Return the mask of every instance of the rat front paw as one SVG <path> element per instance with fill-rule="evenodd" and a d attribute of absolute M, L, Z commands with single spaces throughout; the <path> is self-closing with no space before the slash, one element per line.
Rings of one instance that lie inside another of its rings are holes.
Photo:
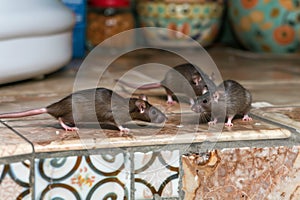
<path fill-rule="evenodd" d="M 133 136 L 129 134 L 130 130 L 130 129 L 122 127 L 123 126 L 119 126 L 120 131 L 119 134 L 120 137 L 126 137 L 133 138 Z"/>
<path fill-rule="evenodd" d="M 169 105 L 174 105 L 178 102 L 174 101 L 167 101 L 166 103 Z"/>
<path fill-rule="evenodd" d="M 216 121 L 212 121 L 208 122 L 208 124 L 209 126 L 217 124 L 216 123 Z"/>
<path fill-rule="evenodd" d="M 119 127 L 120 131 L 120 132 L 125 133 L 129 133 L 130 131 L 130 129 L 121 127 Z"/>
<path fill-rule="evenodd" d="M 209 125 L 216 125 L 217 121 L 217 117 L 216 119 L 215 117 L 213 121 L 209 121 L 208 124 Z"/>
<path fill-rule="evenodd" d="M 229 122 L 230 123 L 225 123 L 225 126 L 228 127 L 233 127 L 233 123 Z"/>

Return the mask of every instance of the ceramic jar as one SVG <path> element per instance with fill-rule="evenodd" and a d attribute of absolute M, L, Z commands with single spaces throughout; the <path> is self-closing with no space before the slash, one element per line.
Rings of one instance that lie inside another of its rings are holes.
<path fill-rule="evenodd" d="M 1 57 L 0 66 L 0 84 L 23 80 L 36 77 L 41 77 L 57 70 L 62 67 L 70 61 L 72 56 L 72 33 L 75 22 L 75 17 L 72 11 L 62 4 L 60 0 L 1 0 L 0 13 L 0 53 Z"/>
<path fill-rule="evenodd" d="M 129 0 L 91 0 L 90 3 L 87 16 L 87 45 L 90 50 L 105 40 L 117 34 L 134 28 L 135 24 L 134 17 L 132 13 Z M 128 38 L 121 38 L 121 40 L 112 40 L 112 46 L 119 47 L 127 46 L 132 44 L 134 39 L 133 36 Z"/>
<path fill-rule="evenodd" d="M 223 16 L 224 4 L 223 0 L 151 0 L 137 0 L 137 11 L 141 27 L 151 27 L 168 28 L 163 31 L 158 31 L 155 33 L 148 34 L 152 43 L 163 44 L 177 46 L 189 46 L 189 40 L 183 35 L 187 35 L 194 40 L 198 41 L 203 46 L 207 46 L 212 43 L 218 34 Z M 167 29 L 172 30 L 174 31 L 168 31 Z"/>
<path fill-rule="evenodd" d="M 235 34 L 239 42 L 247 49 L 256 52 L 286 53 L 299 52 L 300 48 L 300 1 L 288 0 L 228 0 L 229 18 Z"/>

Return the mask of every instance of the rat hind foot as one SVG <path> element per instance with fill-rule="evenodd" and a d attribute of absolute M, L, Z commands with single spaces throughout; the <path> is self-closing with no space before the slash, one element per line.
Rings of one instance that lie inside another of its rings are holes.
<path fill-rule="evenodd" d="M 242 120 L 245 121 L 252 121 L 252 118 L 247 115 L 249 114 L 244 115 L 244 116 Z"/>
<path fill-rule="evenodd" d="M 63 122 L 62 118 L 58 118 L 60 124 L 65 130 L 66 131 L 77 131 L 80 130 L 76 127 L 71 127 L 67 125 Z"/>
<path fill-rule="evenodd" d="M 167 95 L 167 102 L 165 102 L 169 105 L 175 105 L 177 102 L 173 100 L 172 95 Z"/>
<path fill-rule="evenodd" d="M 233 127 L 233 123 L 232 122 L 233 116 L 229 117 L 228 118 L 228 119 L 226 123 L 225 124 L 226 127 Z"/>

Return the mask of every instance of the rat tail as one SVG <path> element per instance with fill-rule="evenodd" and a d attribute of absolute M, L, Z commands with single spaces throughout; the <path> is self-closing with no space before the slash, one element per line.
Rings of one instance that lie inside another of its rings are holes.
<path fill-rule="evenodd" d="M 18 112 L 6 113 L 0 114 L 0 119 L 3 118 L 17 118 L 30 116 L 37 115 L 45 113 L 47 113 L 47 109 L 45 108 L 41 108 L 39 109 L 35 109 L 24 111 Z"/>
<path fill-rule="evenodd" d="M 144 89 L 152 89 L 162 87 L 162 86 L 160 82 L 145 84 L 141 86 L 139 86 L 135 84 L 129 83 L 122 80 L 116 79 L 115 80 L 115 81 L 120 83 L 126 86 L 131 88 Z"/>

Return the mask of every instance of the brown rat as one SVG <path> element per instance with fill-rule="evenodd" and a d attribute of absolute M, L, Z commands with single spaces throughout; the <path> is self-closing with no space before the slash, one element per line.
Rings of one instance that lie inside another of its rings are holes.
<path fill-rule="evenodd" d="M 210 77 L 192 64 L 188 63 L 178 65 L 167 71 L 164 78 L 161 82 L 151 83 L 140 86 L 135 85 L 121 80 L 116 80 L 120 83 L 132 88 L 145 89 L 152 89 L 162 87 L 164 88 L 167 94 L 167 104 L 173 104 L 174 102 L 172 96 L 174 93 L 178 93 L 185 94 L 190 100 L 191 105 L 195 104 L 194 103 L 194 97 L 204 94 L 208 88 L 215 88 L 215 85 Z M 180 81 L 184 79 L 186 81 Z"/>
<path fill-rule="evenodd" d="M 226 113 L 227 121 L 224 126 L 233 126 L 232 121 L 235 115 L 239 114 L 243 114 L 243 121 L 250 121 L 253 119 L 248 116 L 251 107 L 252 99 L 251 93 L 241 85 L 237 82 L 233 80 L 226 80 L 219 86 L 216 91 L 212 93 L 208 92 L 203 95 L 199 96 L 196 100 L 195 104 L 190 108 L 195 112 L 200 113 L 204 115 L 211 114 L 213 118 L 213 121 L 210 121 L 209 124 L 216 124 L 219 116 L 220 111 L 224 111 L 226 108 Z M 212 103 L 214 107 L 214 113 L 212 113 Z M 224 89 L 222 92 L 222 89 L 224 85 Z"/>
<path fill-rule="evenodd" d="M 74 131 L 79 130 L 75 126 L 75 122 L 95 122 L 95 118 L 100 123 L 113 125 L 118 127 L 121 132 L 126 132 L 130 129 L 123 128 L 122 124 L 133 120 L 137 120 L 155 123 L 161 123 L 165 122 L 167 118 L 160 110 L 153 106 L 144 98 L 131 98 L 127 99 L 108 89 L 104 88 L 97 88 L 95 89 L 89 89 L 75 92 L 67 96 L 59 101 L 44 108 L 34 109 L 28 111 L 0 114 L 0 118 L 16 118 L 42 114 L 47 113 L 59 120 L 60 125 L 67 131 Z"/>

